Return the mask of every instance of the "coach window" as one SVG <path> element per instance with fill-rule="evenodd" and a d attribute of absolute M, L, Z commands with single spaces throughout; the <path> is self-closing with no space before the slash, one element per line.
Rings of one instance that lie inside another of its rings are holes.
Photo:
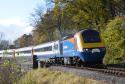
<path fill-rule="evenodd" d="M 54 46 L 54 50 L 58 50 L 58 44 L 57 44 L 55 45 Z"/>
<path fill-rule="evenodd" d="M 17 55 L 19 55 L 19 52 L 16 52 Z"/>
<path fill-rule="evenodd" d="M 42 52 L 43 50 L 43 48 L 39 48 L 34 50 L 36 51 L 34 52 Z"/>
<path fill-rule="evenodd" d="M 7 54 L 12 55 L 12 53 L 10 52 Z"/>
<path fill-rule="evenodd" d="M 48 51 L 52 51 L 52 46 L 49 46 L 48 49 Z"/>
<path fill-rule="evenodd" d="M 27 50 L 29 51 L 23 51 L 23 53 L 31 53 L 31 50 Z"/>
<path fill-rule="evenodd" d="M 48 46 L 50 47 L 38 48 L 40 49 L 35 49 L 36 52 L 41 52 L 48 51 L 52 51 L 52 46 Z"/>
<path fill-rule="evenodd" d="M 52 51 L 52 46 L 48 46 L 50 47 L 46 47 L 45 46 L 44 51 Z"/>

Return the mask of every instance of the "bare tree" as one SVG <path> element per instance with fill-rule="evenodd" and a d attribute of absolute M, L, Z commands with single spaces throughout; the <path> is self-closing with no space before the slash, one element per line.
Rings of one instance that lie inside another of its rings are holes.
<path fill-rule="evenodd" d="M 4 33 L 0 32 L 0 43 L 1 45 L 1 41 L 2 41 L 4 37 Z"/>
<path fill-rule="evenodd" d="M 0 32 L 0 50 L 7 49 L 9 48 L 9 41 L 4 39 L 4 33 Z"/>

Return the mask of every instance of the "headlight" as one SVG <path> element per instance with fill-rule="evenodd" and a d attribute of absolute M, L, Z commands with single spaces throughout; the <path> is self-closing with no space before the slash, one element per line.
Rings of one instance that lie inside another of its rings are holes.
<path fill-rule="evenodd" d="M 85 48 L 87 49 L 83 49 L 83 52 L 91 52 L 91 49 Z"/>

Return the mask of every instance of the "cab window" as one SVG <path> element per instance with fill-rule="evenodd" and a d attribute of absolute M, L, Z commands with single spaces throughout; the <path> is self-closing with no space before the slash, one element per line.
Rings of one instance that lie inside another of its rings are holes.
<path fill-rule="evenodd" d="M 100 37 L 99 32 L 98 32 L 94 30 L 87 30 L 82 33 L 83 39 L 85 43 L 92 43 L 101 42 L 101 41 Z"/>

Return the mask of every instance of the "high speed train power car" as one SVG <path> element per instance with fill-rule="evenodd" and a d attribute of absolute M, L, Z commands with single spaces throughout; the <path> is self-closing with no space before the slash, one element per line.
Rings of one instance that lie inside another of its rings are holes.
<path fill-rule="evenodd" d="M 101 64 L 103 61 L 104 56 L 106 52 L 106 49 L 103 41 L 98 31 L 93 29 L 84 29 L 86 30 L 82 30 L 74 34 L 66 36 L 66 37 L 60 40 L 50 42 L 38 45 L 32 47 L 28 47 L 17 49 L 15 49 L 15 57 L 20 56 L 23 52 L 23 56 L 29 56 L 29 55 L 33 56 L 33 65 L 34 67 L 38 67 L 38 63 L 41 67 L 42 66 L 49 63 L 50 64 L 54 63 L 59 64 L 68 64 L 75 65 L 92 64 Z M 2 52 L 1 50 L 0 55 Z"/>

